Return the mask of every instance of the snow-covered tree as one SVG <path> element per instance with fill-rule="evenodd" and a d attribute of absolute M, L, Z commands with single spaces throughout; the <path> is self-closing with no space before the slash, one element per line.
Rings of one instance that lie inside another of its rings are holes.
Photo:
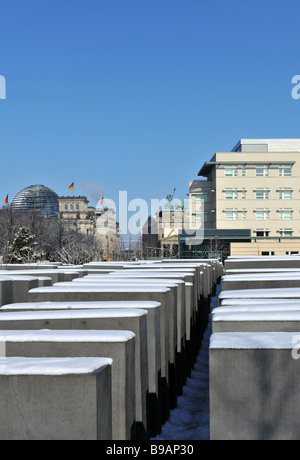
<path fill-rule="evenodd" d="M 13 240 L 12 243 L 7 246 L 6 252 L 3 259 L 4 263 L 28 263 L 35 262 L 43 258 L 43 253 L 37 253 L 37 244 L 35 240 L 35 236 L 30 232 L 29 228 L 25 227 L 20 227 Z"/>

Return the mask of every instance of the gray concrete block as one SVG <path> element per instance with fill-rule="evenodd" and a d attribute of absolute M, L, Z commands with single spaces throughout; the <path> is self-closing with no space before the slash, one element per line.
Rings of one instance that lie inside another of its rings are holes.
<path fill-rule="evenodd" d="M 40 329 L 63 330 L 129 330 L 135 333 L 135 354 L 136 358 L 135 363 L 136 407 L 136 419 L 138 424 L 143 426 L 138 429 L 147 431 L 147 405 L 148 383 L 148 363 L 147 340 L 147 311 L 140 309 L 88 309 L 84 310 L 25 311 L 8 313 L 4 312 L 0 314 L 0 330 L 35 330 Z"/>
<path fill-rule="evenodd" d="M 143 436 L 144 428 L 140 420 L 147 420 L 147 424 L 151 437 L 155 437 L 161 430 L 161 404 L 161 354 L 160 311 L 161 305 L 159 302 L 137 301 L 100 301 L 98 302 L 39 302 L 12 304 L 3 306 L 0 310 L 1 314 L 5 312 L 40 311 L 82 310 L 87 309 L 93 310 L 104 309 L 143 309 L 147 311 L 147 337 L 148 359 L 148 379 L 149 405 L 146 397 L 146 405 L 141 402 L 141 410 L 137 405 L 137 433 L 140 438 Z M 136 376 L 138 376 L 138 369 L 136 369 Z"/>
<path fill-rule="evenodd" d="M 13 275 L 9 274 L 9 279 L 11 279 L 13 283 L 13 290 L 12 294 L 13 298 L 13 302 L 27 302 L 28 300 L 28 294 L 29 290 L 39 287 L 39 279 L 31 276 L 23 276 Z"/>
<path fill-rule="evenodd" d="M 252 257 L 249 256 L 245 257 L 227 258 L 224 263 L 225 272 L 229 269 L 238 269 L 245 268 L 249 269 L 256 268 L 300 268 L 300 257 L 296 256 L 256 256 Z"/>
<path fill-rule="evenodd" d="M 218 297 L 218 302 L 220 306 L 224 301 L 228 301 L 230 299 L 243 299 L 244 302 L 247 299 L 253 301 L 271 299 L 283 299 L 287 301 L 287 299 L 300 299 L 300 288 L 264 288 L 259 289 L 248 289 L 234 290 L 221 291 Z"/>
<path fill-rule="evenodd" d="M 87 287 L 73 286 L 65 287 L 54 286 L 50 287 L 38 288 L 29 291 L 29 302 L 57 301 L 61 302 L 68 301 L 149 301 L 155 301 L 161 304 L 160 312 L 161 352 L 161 366 L 162 400 L 166 405 L 163 415 L 163 421 L 168 419 L 170 412 L 169 377 L 170 355 L 169 345 L 170 343 L 169 333 L 170 325 L 168 319 L 170 315 L 169 311 L 170 299 L 170 289 L 163 287 L 131 287 Z"/>
<path fill-rule="evenodd" d="M 0 275 L 5 275 L 10 276 L 14 275 L 21 276 L 21 275 L 28 276 L 44 276 L 48 277 L 52 279 L 52 283 L 67 281 L 71 281 L 75 278 L 79 277 L 79 272 L 70 270 L 63 270 L 54 268 L 42 269 L 43 268 L 37 269 L 28 268 L 21 270 L 22 269 L 17 270 L 1 271 Z"/>
<path fill-rule="evenodd" d="M 135 439 L 136 397 L 135 384 L 135 334 L 130 331 L 124 331 L 92 330 L 88 331 L 76 330 L 45 330 L 21 331 L 6 330 L 0 332 L 0 357 L 36 357 L 40 358 L 57 357 L 110 357 L 113 361 L 111 370 L 112 392 L 112 440 L 130 440 Z"/>
<path fill-rule="evenodd" d="M 0 440 L 111 440 L 111 368 L 112 360 L 101 358 L 0 358 Z"/>
<path fill-rule="evenodd" d="M 12 303 L 13 301 L 13 280 L 9 279 L 9 277 L 5 276 L 0 276 L 0 306 L 4 305 L 8 303 Z"/>
<path fill-rule="evenodd" d="M 300 273 L 288 272 L 280 272 L 278 273 L 268 273 L 248 274 L 230 275 L 226 275 L 222 277 L 222 291 L 231 290 L 254 289 L 286 288 L 300 287 Z"/>
<path fill-rule="evenodd" d="M 209 352 L 210 380 L 210 440 L 298 440 L 300 436 L 300 396 L 298 383 L 299 379 L 299 350 L 300 336 L 294 333 L 282 332 L 250 333 L 217 333 L 212 335 Z"/>
<path fill-rule="evenodd" d="M 300 311 L 280 310 L 282 311 L 253 311 L 221 312 L 216 312 L 212 317 L 212 329 L 213 333 L 220 332 L 270 332 L 274 331 L 295 332 L 300 331 Z M 222 311 L 222 307 L 218 309 Z"/>

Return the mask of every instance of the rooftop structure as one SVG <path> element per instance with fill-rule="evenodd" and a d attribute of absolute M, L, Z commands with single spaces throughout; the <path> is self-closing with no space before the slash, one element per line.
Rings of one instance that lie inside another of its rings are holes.
<path fill-rule="evenodd" d="M 11 207 L 18 210 L 26 212 L 36 210 L 40 212 L 44 215 L 53 217 L 57 216 L 59 209 L 59 199 L 57 194 L 51 189 L 42 185 L 32 185 L 20 191 L 14 198 L 11 204 Z"/>

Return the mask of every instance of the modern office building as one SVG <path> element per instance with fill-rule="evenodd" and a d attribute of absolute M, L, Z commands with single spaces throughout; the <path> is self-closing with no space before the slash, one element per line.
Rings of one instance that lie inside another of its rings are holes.
<path fill-rule="evenodd" d="M 189 182 L 189 193 L 192 219 L 194 224 L 202 219 L 204 226 L 204 243 L 196 249 L 201 252 L 205 249 L 207 253 L 215 247 L 225 255 L 248 254 L 258 255 L 265 254 L 273 254 L 300 253 L 300 139 L 241 139 L 231 152 L 216 152 L 211 159 L 203 164 L 198 174 L 202 178 Z M 199 201 L 203 203 L 204 208 L 202 213 L 197 213 L 197 205 Z M 181 239 L 182 249 L 186 251 L 183 234 Z"/>

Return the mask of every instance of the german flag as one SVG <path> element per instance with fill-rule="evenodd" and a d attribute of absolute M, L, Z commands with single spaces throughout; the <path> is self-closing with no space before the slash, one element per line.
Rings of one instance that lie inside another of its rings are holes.
<path fill-rule="evenodd" d="M 69 190 L 74 190 L 74 182 L 69 186 Z"/>
<path fill-rule="evenodd" d="M 7 195 L 4 201 L 4 204 L 8 204 L 8 195 Z"/>

